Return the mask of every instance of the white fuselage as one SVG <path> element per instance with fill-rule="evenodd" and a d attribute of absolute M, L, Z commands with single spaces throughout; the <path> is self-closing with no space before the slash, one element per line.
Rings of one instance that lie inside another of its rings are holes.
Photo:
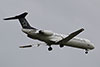
<path fill-rule="evenodd" d="M 51 45 L 59 45 L 61 47 L 67 46 L 79 48 L 84 49 L 87 51 L 85 52 L 87 55 L 88 51 L 89 50 L 95 49 L 94 48 L 93 44 L 89 41 L 89 40 L 81 38 L 77 38 L 76 36 L 83 31 L 85 30 L 82 28 L 76 31 L 71 33 L 72 34 L 66 35 L 65 35 L 54 33 L 50 31 L 46 30 L 38 30 L 37 28 L 31 27 L 27 20 L 25 19 L 27 18 L 25 18 L 28 13 L 26 12 L 25 12 L 21 14 L 13 17 L 6 18 L 3 20 L 13 20 L 18 19 L 23 29 L 22 30 L 23 32 L 27 34 L 28 37 L 34 39 L 39 40 L 44 42 L 49 46 L 48 50 L 51 51 L 52 49 Z M 32 45 L 27 45 L 25 46 L 20 46 L 20 48 L 32 47 Z"/>
<path fill-rule="evenodd" d="M 54 34 L 49 36 L 41 34 L 39 32 L 39 30 L 38 30 L 34 32 L 34 30 L 32 29 L 23 29 L 21 30 L 29 36 L 27 37 L 33 38 L 31 39 L 36 39 L 44 42 L 48 44 L 46 45 L 61 45 L 56 43 L 57 42 L 65 38 L 66 37 L 68 36 L 66 35 L 59 34 L 55 33 L 52 33 Z M 81 38 L 74 37 L 74 38 L 67 42 L 61 43 L 65 46 L 69 46 L 83 49 L 90 49 L 88 50 L 94 49 L 93 45 L 89 40 Z"/>

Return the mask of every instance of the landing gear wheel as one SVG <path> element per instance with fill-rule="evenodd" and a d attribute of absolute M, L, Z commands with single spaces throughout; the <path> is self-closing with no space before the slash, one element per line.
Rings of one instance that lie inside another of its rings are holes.
<path fill-rule="evenodd" d="M 52 49 L 52 47 L 50 47 L 49 46 L 48 51 L 51 51 Z"/>
<path fill-rule="evenodd" d="M 88 54 L 88 51 L 86 51 L 85 54 Z"/>
<path fill-rule="evenodd" d="M 60 45 L 60 48 L 64 47 L 64 45 Z"/>
<path fill-rule="evenodd" d="M 88 54 L 88 50 L 87 48 L 85 54 Z"/>

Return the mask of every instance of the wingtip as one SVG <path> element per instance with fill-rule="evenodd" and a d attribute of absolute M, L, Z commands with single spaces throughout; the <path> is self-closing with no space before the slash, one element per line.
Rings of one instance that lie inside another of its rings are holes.
<path fill-rule="evenodd" d="M 84 31 L 84 28 L 81 28 L 82 31 Z"/>
<path fill-rule="evenodd" d="M 19 46 L 19 48 L 25 48 L 32 47 L 32 45 L 27 45 L 23 46 Z"/>
<path fill-rule="evenodd" d="M 2 19 L 5 20 L 9 20 L 6 18 Z"/>
<path fill-rule="evenodd" d="M 7 20 L 5 18 L 2 20 Z"/>

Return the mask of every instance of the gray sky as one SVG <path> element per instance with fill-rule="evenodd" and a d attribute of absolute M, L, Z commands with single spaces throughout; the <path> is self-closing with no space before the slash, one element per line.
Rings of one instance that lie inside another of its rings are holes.
<path fill-rule="evenodd" d="M 67 67 L 100 67 L 100 46 L 99 42 L 100 38 L 99 39 L 100 31 L 100 0 L 0 0 L 0 67 Z M 5 17 L 13 16 L 20 13 L 24 12 L 26 11 L 29 13 L 27 17 L 27 18 L 31 25 L 40 29 L 48 29 L 58 33 L 68 34 L 74 31 L 83 27 L 84 29 L 85 27 L 85 31 L 79 35 L 77 36 L 81 37 L 86 38 L 92 41 L 95 45 L 95 49 L 91 51 L 90 50 L 88 55 L 85 55 L 83 50 L 67 47 L 63 47 L 65 48 L 61 49 L 57 46 L 53 46 L 53 50 L 54 49 L 52 52 L 48 52 L 47 47 L 47 46 L 34 47 L 29 49 L 19 49 L 19 46 L 22 45 L 32 43 L 36 43 L 40 41 L 35 41 L 31 39 L 27 38 L 25 34 L 21 32 L 21 27 L 18 21 L 18 20 L 11 21 L 7 21 L 1 20 Z"/>

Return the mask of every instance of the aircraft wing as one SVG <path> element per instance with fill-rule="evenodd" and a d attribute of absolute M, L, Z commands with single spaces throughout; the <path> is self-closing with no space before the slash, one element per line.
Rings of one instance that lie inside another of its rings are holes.
<path fill-rule="evenodd" d="M 44 43 L 36 43 L 38 44 L 35 43 L 33 44 L 31 44 L 19 46 L 19 48 L 29 48 L 34 46 L 39 47 L 41 45 L 43 45 L 48 46 Z"/>
<path fill-rule="evenodd" d="M 57 42 L 58 44 L 62 44 L 69 41 L 70 40 L 76 36 L 83 31 L 85 30 L 82 28 L 72 33 L 65 38 Z"/>

